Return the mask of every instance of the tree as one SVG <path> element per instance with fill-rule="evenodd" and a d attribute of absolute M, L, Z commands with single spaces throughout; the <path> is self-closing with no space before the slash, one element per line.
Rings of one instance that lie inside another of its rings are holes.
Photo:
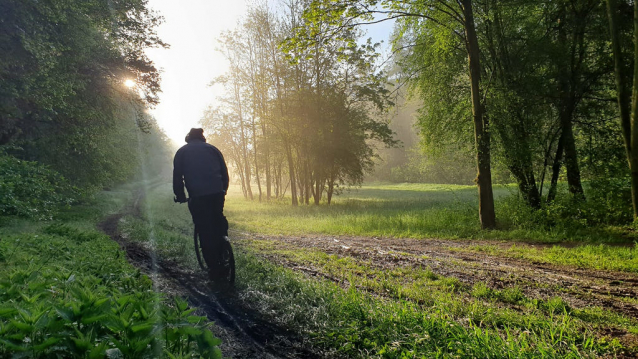
<path fill-rule="evenodd" d="M 404 30 L 398 34 L 405 44 L 396 51 L 408 47 L 428 45 L 410 42 L 423 33 L 432 34 L 437 33 L 446 38 L 445 33 L 451 33 L 457 42 L 445 44 L 454 48 L 461 45 L 464 49 L 467 61 L 468 85 L 470 91 L 471 114 L 474 130 L 477 170 L 477 182 L 479 193 L 479 218 L 483 228 L 494 228 L 496 224 L 491 175 L 491 143 L 490 120 L 486 113 L 486 107 L 484 101 L 485 90 L 482 82 L 481 59 L 481 51 L 476 30 L 473 1 L 469 0 L 450 1 L 444 0 L 430 0 L 417 3 L 413 2 L 393 1 L 342 0 L 336 1 L 316 0 L 305 17 L 315 28 L 325 22 L 335 25 L 336 29 L 351 28 L 366 23 L 379 22 L 373 16 L 379 14 L 386 15 L 388 19 L 398 19 L 404 23 Z M 420 72 L 416 69 L 405 69 L 411 74 Z"/>
<path fill-rule="evenodd" d="M 629 14 L 627 3 L 622 2 L 619 4 L 617 0 L 607 0 L 607 7 L 613 54 L 615 66 L 615 74 L 620 121 L 631 177 L 631 185 L 632 201 L 634 212 L 634 221 L 638 216 L 638 2 L 634 1 L 633 22 L 633 33 L 634 51 L 633 56 L 628 56 L 632 61 L 626 61 L 627 54 L 622 45 L 627 43 L 624 39 L 623 23 L 629 23 L 622 18 L 623 14 Z M 633 77 L 633 87 L 629 82 Z M 633 62 L 633 70 L 629 65 Z"/>
<path fill-rule="evenodd" d="M 376 154 L 373 142 L 386 145 L 395 144 L 383 113 L 390 103 L 383 73 L 376 72 L 373 66 L 377 55 L 372 44 L 356 45 L 357 31 L 344 29 L 339 35 L 340 41 L 328 41 L 327 33 L 315 33 L 316 42 L 310 47 L 296 48 L 289 42 L 282 43 L 284 39 L 303 29 L 301 18 L 304 8 L 302 2 L 292 1 L 288 4 L 287 13 L 280 19 L 276 19 L 265 5 L 250 10 L 246 19 L 239 24 L 239 29 L 224 37 L 221 48 L 231 63 L 231 70 L 218 83 L 224 83 L 230 96 L 223 100 L 223 105 L 208 112 L 202 123 L 225 145 L 240 149 L 240 159 L 235 161 L 249 200 L 250 182 L 254 177 L 261 195 L 261 173 L 265 173 L 268 199 L 270 195 L 271 173 L 275 173 L 275 188 L 278 196 L 283 196 L 284 188 L 290 187 L 293 205 L 314 203 L 318 205 L 326 194 L 329 204 L 340 186 L 358 185 L 363 181 L 364 174 L 372 170 L 372 159 Z M 282 163 L 287 164 L 288 185 L 282 186 Z"/>
<path fill-rule="evenodd" d="M 128 155 L 132 146 L 137 145 L 135 131 L 148 129 L 149 124 L 141 114 L 144 108 L 156 104 L 159 90 L 159 73 L 143 52 L 146 47 L 166 45 L 157 38 L 154 28 L 162 19 L 147 9 L 145 0 L 116 0 L 108 2 L 95 0 L 23 1 L 8 0 L 0 3 L 0 118 L 0 145 L 23 149 L 11 153 L 25 159 L 36 160 L 52 166 L 76 184 L 87 186 L 105 185 L 128 177 L 133 170 Z M 122 85 L 125 79 L 135 79 L 137 91 L 128 90 Z"/>

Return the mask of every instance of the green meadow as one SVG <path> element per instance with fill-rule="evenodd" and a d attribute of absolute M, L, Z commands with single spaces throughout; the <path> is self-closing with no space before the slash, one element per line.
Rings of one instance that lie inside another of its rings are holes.
<path fill-rule="evenodd" d="M 584 219 L 560 212 L 565 207 L 562 203 L 534 215 L 517 196 L 516 186 L 495 186 L 496 211 L 499 229 L 492 231 L 481 230 L 478 219 L 478 194 L 475 186 L 424 184 L 384 184 L 376 183 L 345 191 L 334 199 L 332 205 L 301 205 L 297 208 L 290 206 L 289 199 L 269 202 L 245 201 L 238 186 L 231 187 L 226 203 L 226 213 L 234 228 L 238 230 L 271 234 L 293 234 L 316 233 L 336 235 L 351 235 L 377 237 L 463 239 L 494 239 L 554 243 L 575 241 L 591 243 L 630 242 L 637 238 L 633 231 L 618 226 L 600 225 L 591 225 Z M 587 214 L 594 217 L 596 213 Z"/>

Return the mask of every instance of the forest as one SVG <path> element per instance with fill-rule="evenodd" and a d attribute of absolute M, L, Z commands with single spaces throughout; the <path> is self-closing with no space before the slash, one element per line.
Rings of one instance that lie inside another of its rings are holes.
<path fill-rule="evenodd" d="M 207 80 L 216 91 L 195 126 L 203 128 L 207 142 L 220 149 L 231 173 L 225 208 L 237 277 L 234 287 L 219 287 L 198 265 L 198 234 L 187 206 L 174 203 L 170 180 L 175 151 L 182 146 L 154 115 L 162 97 L 164 70 L 155 63 L 151 50 L 183 46 L 165 42 L 159 34 L 163 24 L 176 19 L 154 8 L 162 3 L 155 0 L 1 0 L 0 5 L 0 358 L 187 358 L 523 358 L 628 358 L 638 356 L 638 58 L 638 2 L 631 0 L 291 0 L 250 2 L 233 27 L 218 34 L 197 34 L 215 42 L 223 73 Z M 388 43 L 375 43 L 368 34 L 376 26 L 391 26 Z M 195 11 L 196 1 L 184 7 L 185 13 Z"/>
<path fill-rule="evenodd" d="M 559 182 L 566 181 L 568 191 L 559 195 L 574 200 L 573 207 L 586 206 L 585 188 L 592 191 L 590 203 L 608 202 L 616 216 L 602 220 L 614 224 L 631 222 L 631 152 L 631 98 L 633 75 L 633 18 L 630 3 L 611 3 L 611 13 L 601 1 L 567 3 L 515 1 L 477 3 L 472 9 L 473 25 L 462 22 L 469 16 L 446 2 L 420 5 L 390 1 L 385 4 L 346 1 L 290 5 L 279 19 L 266 7 L 255 7 L 237 29 L 226 33 L 220 47 L 231 65 L 228 74 L 214 81 L 223 84 L 226 95 L 219 106 L 210 108 L 201 122 L 234 164 L 246 197 L 252 199 L 255 185 L 258 200 L 283 197 L 289 191 L 293 206 L 299 202 L 319 204 L 325 194 L 328 205 L 334 192 L 361 183 L 366 178 L 399 182 L 477 183 L 481 194 L 481 220 L 485 228 L 495 228 L 492 183 L 516 183 L 521 197 L 532 210 L 550 207 L 559 193 Z M 396 21 L 390 59 L 380 66 L 378 44 L 366 43 L 360 26 L 387 20 Z M 468 25 L 476 31 L 476 71 L 468 72 L 470 51 L 467 30 Z M 409 143 L 407 148 L 392 132 L 396 129 Z"/>

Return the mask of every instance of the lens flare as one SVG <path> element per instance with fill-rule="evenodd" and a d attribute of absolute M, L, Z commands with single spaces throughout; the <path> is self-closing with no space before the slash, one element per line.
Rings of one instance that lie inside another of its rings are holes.
<path fill-rule="evenodd" d="M 128 79 L 124 81 L 124 86 L 126 86 L 128 88 L 133 88 L 136 84 L 136 82 L 135 81 L 131 79 Z"/>

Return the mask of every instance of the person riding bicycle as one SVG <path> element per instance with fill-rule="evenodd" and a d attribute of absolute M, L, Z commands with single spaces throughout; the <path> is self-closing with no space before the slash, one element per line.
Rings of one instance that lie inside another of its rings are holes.
<path fill-rule="evenodd" d="M 195 227 L 199 233 L 203 255 L 209 269 L 209 275 L 210 279 L 216 279 L 219 274 L 215 270 L 219 253 L 220 243 L 228 233 L 228 222 L 223 213 L 225 197 L 229 184 L 228 170 L 222 154 L 215 146 L 207 143 L 201 128 L 192 128 L 185 138 L 186 144 L 177 151 L 174 158 L 173 183 L 173 190 L 176 202 L 183 203 L 187 202 Z M 185 184 L 190 199 L 187 200 L 184 190 Z"/>

